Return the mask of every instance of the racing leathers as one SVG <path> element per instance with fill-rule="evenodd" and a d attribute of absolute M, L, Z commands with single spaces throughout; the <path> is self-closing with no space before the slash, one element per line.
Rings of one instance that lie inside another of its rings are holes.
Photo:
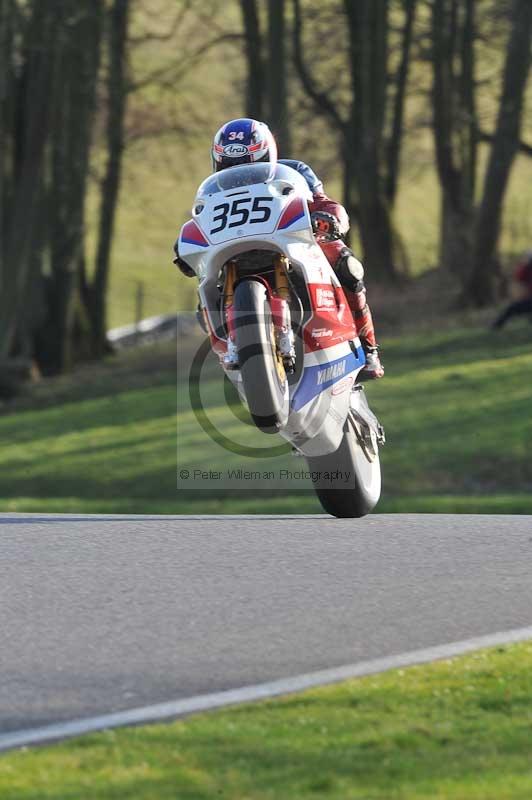
<path fill-rule="evenodd" d="M 349 219 L 345 207 L 328 197 L 324 192 L 322 183 L 311 168 L 302 161 L 283 159 L 278 162 L 296 170 L 305 178 L 314 198 L 309 204 L 311 218 L 324 214 L 332 216 L 338 223 L 337 232 L 339 236 L 336 240 L 328 241 L 318 237 L 318 242 L 324 254 L 340 280 L 353 316 L 358 335 L 365 350 L 367 362 L 364 372 L 366 377 L 378 378 L 383 376 L 384 371 L 378 355 L 378 350 L 371 311 L 367 303 L 363 266 L 342 240 L 349 230 Z"/>

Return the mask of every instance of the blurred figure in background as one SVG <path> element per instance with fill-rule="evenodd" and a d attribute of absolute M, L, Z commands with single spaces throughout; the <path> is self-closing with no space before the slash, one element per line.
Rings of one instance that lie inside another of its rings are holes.
<path fill-rule="evenodd" d="M 513 281 L 515 288 L 513 294 L 516 298 L 504 310 L 497 318 L 492 325 L 492 330 L 500 330 L 511 317 L 518 316 L 526 314 L 530 315 L 530 320 L 532 323 L 532 250 L 524 254 L 523 259 L 519 262 L 515 268 L 513 276 Z"/>

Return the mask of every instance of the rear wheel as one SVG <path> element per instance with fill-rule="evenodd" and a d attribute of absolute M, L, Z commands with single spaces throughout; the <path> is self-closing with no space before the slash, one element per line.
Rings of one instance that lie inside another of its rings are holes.
<path fill-rule="evenodd" d="M 306 458 L 312 477 L 314 488 L 324 510 L 335 517 L 344 518 L 356 518 L 364 516 L 372 511 L 380 498 L 381 486 L 381 473 L 377 439 L 374 432 L 364 427 L 350 414 L 348 418 L 341 443 L 337 451 L 323 456 Z"/>
<path fill-rule="evenodd" d="M 277 433 L 287 422 L 289 410 L 289 392 L 287 376 L 281 358 L 277 352 L 273 322 L 267 289 L 261 281 L 252 279 L 240 282 L 236 287 L 233 301 L 234 305 L 236 329 L 236 343 L 243 386 L 249 410 L 255 424 L 264 433 Z"/>

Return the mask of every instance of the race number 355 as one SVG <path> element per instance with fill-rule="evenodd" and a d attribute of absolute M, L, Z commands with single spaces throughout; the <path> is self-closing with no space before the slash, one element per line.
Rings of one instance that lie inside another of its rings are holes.
<path fill-rule="evenodd" d="M 232 228 L 247 224 L 258 224 L 267 222 L 270 218 L 271 214 L 271 208 L 268 204 L 274 201 L 272 197 L 254 197 L 234 199 L 231 204 L 225 202 L 215 206 L 213 210 L 214 214 L 212 221 L 214 223 L 219 223 L 210 229 L 210 234 L 218 233 L 226 228 Z"/>

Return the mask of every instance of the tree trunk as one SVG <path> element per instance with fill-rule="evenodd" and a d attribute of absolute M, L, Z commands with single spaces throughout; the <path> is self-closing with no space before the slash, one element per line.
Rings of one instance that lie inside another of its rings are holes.
<path fill-rule="evenodd" d="M 353 149 L 353 142 L 355 138 L 355 132 L 351 130 L 351 127 L 346 125 L 343 134 L 342 152 L 343 170 L 343 181 L 342 202 L 349 216 L 351 228 L 349 232 L 345 238 L 346 244 L 351 245 L 351 232 L 355 225 L 360 230 L 360 211 L 357 185 L 355 152 Z"/>
<path fill-rule="evenodd" d="M 85 199 L 89 164 L 90 143 L 100 57 L 101 28 L 103 8 L 102 0 L 94 0 L 83 10 L 75 0 L 63 0 L 63 24 L 61 46 L 58 50 L 56 66 L 55 95 L 52 99 L 55 111 L 52 144 L 52 177 L 50 193 L 50 209 L 51 275 L 47 281 L 48 314 L 44 327 L 37 332 L 37 346 L 41 356 L 41 365 L 46 372 L 59 372 L 69 363 L 73 355 L 72 348 L 74 313 L 78 288 L 78 269 L 83 248 Z"/>
<path fill-rule="evenodd" d="M 108 82 L 108 110 L 106 134 L 107 142 L 107 161 L 105 174 L 101 188 L 101 200 L 99 220 L 99 233 L 94 278 L 86 296 L 88 313 L 91 326 L 91 350 L 93 356 L 98 357 L 104 354 L 108 347 L 106 337 L 106 299 L 110 268 L 110 260 L 117 202 L 119 193 L 124 145 L 124 128 L 128 89 L 126 52 L 130 6 L 130 0 L 114 0 L 110 15 L 110 29 L 108 39 L 109 65 Z"/>
<path fill-rule="evenodd" d="M 268 18 L 269 22 L 268 31 L 269 55 L 268 86 L 268 122 L 277 140 L 280 156 L 285 158 L 291 156 L 290 130 L 287 103 L 287 81 L 285 33 L 285 0 L 268 0 Z"/>
<path fill-rule="evenodd" d="M 42 199 L 38 190 L 43 173 L 45 150 L 50 124 L 50 96 L 52 92 L 54 55 L 57 44 L 58 23 L 59 19 L 56 11 L 44 0 L 36 0 L 31 13 L 26 33 L 22 78 L 17 85 L 18 118 L 14 121 L 15 129 L 12 150 L 16 173 L 10 205 L 8 221 L 5 228 L 3 284 L 0 296 L 0 359 L 6 358 L 10 354 L 29 284 L 33 253 L 35 249 L 38 218 Z"/>
<path fill-rule="evenodd" d="M 408 79 L 413 31 L 416 10 L 417 0 L 403 0 L 405 19 L 402 34 L 401 57 L 396 82 L 393 106 L 391 132 L 388 144 L 388 165 L 386 185 L 386 193 L 389 206 L 393 208 L 397 192 L 400 167 L 401 146 L 403 137 L 403 128 L 406 92 Z"/>
<path fill-rule="evenodd" d="M 460 204 L 460 199 L 443 190 L 441 194 L 440 237 L 440 266 L 457 276 L 461 286 L 468 271 L 473 245 L 473 237 L 475 214 L 473 203 L 468 203 L 465 207 Z"/>
<path fill-rule="evenodd" d="M 474 41 L 475 37 L 474 0 L 465 0 L 461 5 L 455 0 L 434 0 L 432 13 L 433 69 L 433 127 L 438 174 L 442 192 L 441 209 L 439 264 L 442 268 L 456 275 L 463 285 L 466 278 L 473 240 L 474 200 L 477 154 L 476 116 L 474 89 Z"/>
<path fill-rule="evenodd" d="M 0 294 L 2 290 L 4 277 L 5 226 L 8 203 L 6 185 L 10 176 L 11 146 L 8 130 L 12 130 L 9 105 L 10 85 L 13 79 L 12 72 L 13 8 L 13 0 L 0 0 L 0 151 L 2 157 L 0 161 Z"/>
<path fill-rule="evenodd" d="M 256 0 L 240 0 L 240 4 L 244 28 L 245 40 L 245 54 L 247 65 L 246 104 L 246 114 L 251 118 L 262 120 L 264 112 L 265 78 L 262 57 L 261 34 Z"/>
<path fill-rule="evenodd" d="M 387 99 L 387 82 L 388 0 L 343 0 L 349 31 L 351 87 L 352 96 L 348 120 L 344 118 L 328 93 L 319 89 L 316 81 L 306 65 L 303 53 L 303 20 L 300 0 L 293 0 L 293 45 L 295 66 L 306 94 L 310 97 L 319 113 L 327 118 L 340 138 L 343 163 L 343 202 L 352 220 L 358 222 L 365 260 L 376 278 L 394 279 L 399 276 L 398 264 L 406 267 L 406 260 L 399 236 L 394 230 L 386 193 L 385 163 L 383 138 Z M 397 113 L 398 123 L 403 118 Z"/>
<path fill-rule="evenodd" d="M 396 279 L 398 275 L 393 226 L 385 190 L 383 143 L 387 88 L 388 3 L 384 0 L 361 0 L 355 4 L 348 0 L 344 0 L 350 35 L 351 72 L 354 94 L 350 130 L 353 138 L 347 145 L 355 155 L 355 171 L 359 202 L 360 233 L 364 252 L 364 259 L 372 275 L 378 279 Z"/>
<path fill-rule="evenodd" d="M 498 279 L 500 270 L 496 250 L 500 232 L 503 201 L 512 165 L 519 146 L 524 94 L 530 67 L 532 36 L 532 3 L 528 0 L 514 0 L 512 10 L 512 26 L 508 46 L 503 79 L 503 86 L 496 128 L 487 168 L 482 198 L 477 219 L 472 268 L 467 287 L 466 298 L 474 305 L 480 307 L 488 305 L 496 300 Z"/>

